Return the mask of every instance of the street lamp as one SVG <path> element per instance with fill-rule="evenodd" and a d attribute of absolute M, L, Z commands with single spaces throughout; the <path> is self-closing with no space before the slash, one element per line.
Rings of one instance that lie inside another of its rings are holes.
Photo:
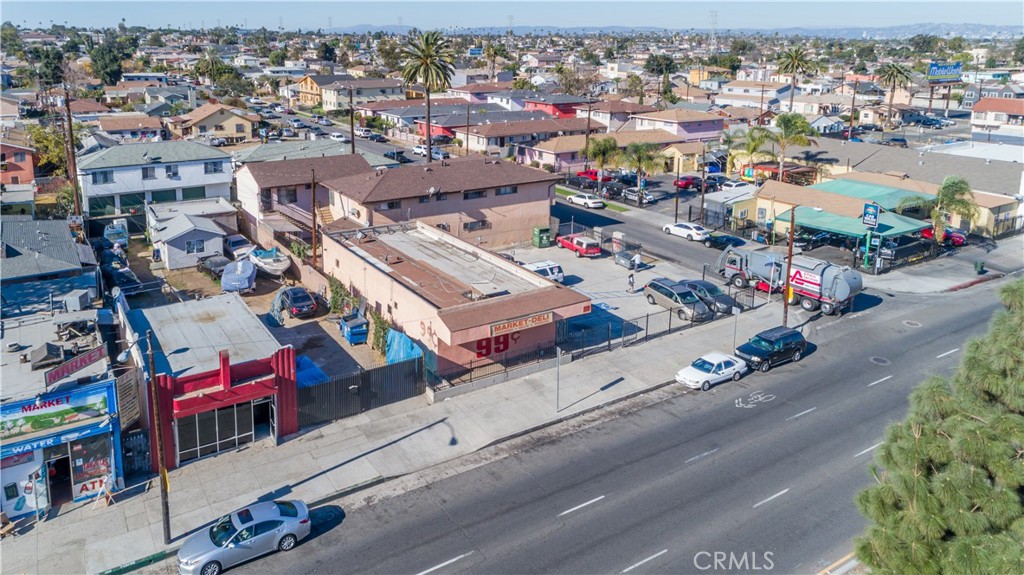
<path fill-rule="evenodd" d="M 150 449 L 156 449 L 159 476 L 162 522 L 164 545 L 170 545 L 171 539 L 168 494 L 169 489 L 163 447 L 160 432 L 162 423 L 160 414 L 155 375 L 155 365 L 152 340 L 152 331 L 147 329 L 146 338 L 147 343 L 149 390 L 151 405 L 152 423 L 151 427 L 154 432 L 150 434 Z M 117 356 L 117 362 L 122 363 L 128 359 L 131 348 L 138 344 L 142 339 L 138 339 Z M 156 441 L 151 440 L 155 437 Z"/>

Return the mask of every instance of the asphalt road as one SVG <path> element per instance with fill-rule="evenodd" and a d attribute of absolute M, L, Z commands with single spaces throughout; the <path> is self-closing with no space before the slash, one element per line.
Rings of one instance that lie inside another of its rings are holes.
<path fill-rule="evenodd" d="M 690 392 L 577 433 L 532 446 L 519 453 L 413 491 L 346 511 L 343 522 L 337 512 L 325 531 L 288 554 L 275 554 L 236 568 L 239 573 L 659 573 L 736 573 L 741 572 L 814 573 L 847 553 L 865 524 L 852 503 L 856 493 L 871 482 L 866 468 L 889 423 L 905 416 L 908 391 L 931 374 L 949 374 L 959 361 L 966 338 L 983 332 L 997 303 L 992 290 L 924 297 L 899 296 L 887 303 L 884 315 L 871 309 L 824 321 L 809 331 L 817 348 L 798 364 L 779 366 L 768 374 L 752 374 L 704 393 Z"/>

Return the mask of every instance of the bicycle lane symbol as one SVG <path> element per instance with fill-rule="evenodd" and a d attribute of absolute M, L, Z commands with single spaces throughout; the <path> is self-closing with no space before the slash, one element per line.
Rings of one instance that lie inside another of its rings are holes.
<path fill-rule="evenodd" d="M 755 391 L 750 393 L 748 397 L 744 398 L 739 398 L 735 400 L 735 406 L 741 408 L 754 408 L 760 403 L 765 403 L 774 400 L 776 396 L 760 391 Z"/>

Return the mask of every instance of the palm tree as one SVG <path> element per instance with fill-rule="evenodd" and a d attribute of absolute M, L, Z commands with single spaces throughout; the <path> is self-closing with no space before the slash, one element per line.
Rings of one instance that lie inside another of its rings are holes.
<path fill-rule="evenodd" d="M 785 154 L 787 148 L 791 146 L 809 147 L 818 145 L 817 141 L 809 136 L 815 135 L 815 131 L 801 114 L 790 112 L 776 117 L 776 126 L 780 131 L 768 133 L 768 140 L 774 143 L 778 148 L 779 169 L 778 174 L 779 182 L 783 181 Z"/>
<path fill-rule="evenodd" d="M 649 143 L 634 143 L 627 144 L 625 149 L 617 153 L 615 157 L 618 162 L 627 166 L 636 172 L 640 191 L 643 192 L 645 176 L 658 172 L 664 165 L 662 158 L 657 152 L 657 145 Z"/>
<path fill-rule="evenodd" d="M 588 145 L 583 151 L 584 156 L 594 163 L 600 171 L 602 177 L 604 168 L 613 161 L 619 152 L 617 143 L 614 138 L 610 137 L 590 139 Z M 603 182 L 599 176 L 597 192 L 599 196 L 602 194 Z"/>
<path fill-rule="evenodd" d="M 934 198 L 916 195 L 903 198 L 896 207 L 897 213 L 909 208 L 918 207 L 931 207 L 930 214 L 934 231 L 934 238 L 937 243 L 943 243 L 945 234 L 944 218 L 951 213 L 960 216 L 962 221 L 972 222 L 978 217 L 979 209 L 974 200 L 971 186 L 964 178 L 957 176 L 948 176 L 943 181 Z"/>
<path fill-rule="evenodd" d="M 496 60 L 500 57 L 507 58 L 507 52 L 504 46 L 494 41 L 490 41 L 485 47 L 483 51 L 483 56 L 489 63 L 490 77 L 491 81 L 496 81 Z"/>
<path fill-rule="evenodd" d="M 748 168 L 752 168 L 754 163 L 763 160 L 774 159 L 775 155 L 765 148 L 766 145 L 769 141 L 769 131 L 762 127 L 753 127 L 748 130 L 737 134 L 737 142 L 734 149 L 736 151 L 734 155 L 735 161 L 747 164 Z"/>
<path fill-rule="evenodd" d="M 880 68 L 878 72 L 879 80 L 880 85 L 889 90 L 888 111 L 888 123 L 891 124 L 893 117 L 893 100 L 896 89 L 909 85 L 911 81 L 911 73 L 910 69 L 903 65 L 898 63 L 887 63 Z"/>
<path fill-rule="evenodd" d="M 792 113 L 797 79 L 798 75 L 805 74 L 809 74 L 817 71 L 818 67 L 811 59 L 805 48 L 799 46 L 791 48 L 780 53 L 777 59 L 778 68 L 780 72 L 791 75 L 791 86 L 790 111 Z"/>
<path fill-rule="evenodd" d="M 722 131 L 719 142 L 719 150 L 724 148 L 727 152 L 726 165 L 726 176 L 731 177 L 733 162 L 732 150 L 736 148 L 744 133 L 739 131 Z"/>
<path fill-rule="evenodd" d="M 403 79 L 407 84 L 422 83 L 426 94 L 426 135 L 428 149 L 431 145 L 431 105 L 430 94 L 432 90 L 440 90 L 449 88 L 454 70 L 454 61 L 455 55 L 450 42 L 437 31 L 429 31 L 410 37 L 402 51 L 402 56 L 406 59 L 402 72 Z M 427 163 L 431 162 L 433 154 L 427 154 Z"/>

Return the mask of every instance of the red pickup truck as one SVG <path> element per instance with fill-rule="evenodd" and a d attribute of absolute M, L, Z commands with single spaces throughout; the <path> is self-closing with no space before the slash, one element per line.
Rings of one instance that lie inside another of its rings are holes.
<path fill-rule="evenodd" d="M 574 234 L 561 236 L 557 238 L 558 246 L 575 252 L 576 257 L 592 257 L 599 256 L 602 250 L 598 241 L 591 238 Z"/>

